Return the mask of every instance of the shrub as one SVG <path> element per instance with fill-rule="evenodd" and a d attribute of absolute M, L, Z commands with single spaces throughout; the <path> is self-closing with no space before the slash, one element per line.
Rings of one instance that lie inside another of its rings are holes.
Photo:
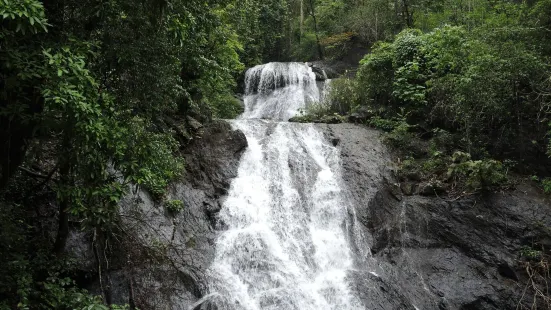
<path fill-rule="evenodd" d="M 343 115 L 349 113 L 354 110 L 357 106 L 357 101 L 358 101 L 356 89 L 356 80 L 345 77 L 331 80 L 329 87 L 329 92 L 326 98 L 324 98 L 326 102 L 330 107 L 331 112 L 336 113 Z"/>
<path fill-rule="evenodd" d="M 463 150 L 478 158 L 497 156 L 518 160 L 544 153 L 547 130 L 538 113 L 549 105 L 537 94 L 548 93 L 551 86 L 544 82 L 549 79 L 549 65 L 530 45 L 505 32 L 495 35 L 495 30 L 480 28 L 471 31 L 459 26 L 444 26 L 427 33 L 409 29 L 400 33 L 393 42 L 376 44 L 370 54 L 366 55 L 360 64 L 355 85 L 356 105 L 366 105 L 378 114 L 380 119 L 373 120 L 373 124 L 388 131 L 388 127 L 381 119 L 392 120 L 400 113 L 406 113 L 408 124 L 419 125 L 428 133 L 437 128 L 456 136 L 450 139 L 457 149 Z M 529 30 L 516 28 L 515 33 Z"/>
<path fill-rule="evenodd" d="M 177 213 L 181 212 L 184 208 L 184 203 L 180 200 L 170 200 L 166 202 L 165 201 L 165 206 L 169 212 L 176 213 Z"/>
<path fill-rule="evenodd" d="M 542 184 L 544 192 L 547 194 L 551 194 L 551 178 L 546 178 L 542 180 Z"/>
<path fill-rule="evenodd" d="M 537 260 L 541 259 L 542 255 L 542 251 L 534 249 L 534 248 L 527 246 L 523 246 L 520 251 L 521 258 L 522 257 L 523 257 L 529 260 Z"/>
<path fill-rule="evenodd" d="M 507 181 L 507 177 L 504 171 L 502 163 L 496 160 L 488 159 L 478 160 L 474 161 L 470 159 L 470 154 L 460 152 L 456 152 L 452 157 L 454 162 L 450 167 L 448 171 L 448 177 L 457 180 L 464 181 L 467 187 L 474 190 L 481 189 L 485 189 L 502 184 Z"/>

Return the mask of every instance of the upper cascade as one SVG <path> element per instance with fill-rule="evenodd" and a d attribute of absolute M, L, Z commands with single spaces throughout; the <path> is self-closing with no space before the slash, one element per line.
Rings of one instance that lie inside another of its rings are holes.
<path fill-rule="evenodd" d="M 304 109 L 310 104 L 314 102 L 318 102 L 320 98 L 320 93 L 316 83 L 316 78 L 315 74 L 307 64 L 294 62 L 284 63 L 273 62 L 267 64 L 256 66 L 246 71 L 245 80 L 245 95 L 244 99 L 245 107 L 245 111 L 241 117 L 243 119 L 268 119 L 281 120 L 285 121 L 297 114 L 299 110 Z"/>

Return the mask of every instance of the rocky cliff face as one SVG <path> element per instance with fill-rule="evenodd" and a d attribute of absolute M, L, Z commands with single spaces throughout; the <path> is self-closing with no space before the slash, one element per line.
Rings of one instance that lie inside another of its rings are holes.
<path fill-rule="evenodd" d="M 444 197 L 406 196 L 395 182 L 391 157 L 381 141 L 379 132 L 350 124 L 318 124 L 328 140 L 340 148 L 344 181 L 350 197 L 356 206 L 356 219 L 350 233 L 357 237 L 356 250 L 361 255 L 355 271 L 351 272 L 355 290 L 367 309 L 516 309 L 518 304 L 530 307 L 534 291 L 525 289 L 525 274 L 517 260 L 523 246 L 537 244 L 547 246 L 551 239 L 546 227 L 551 227 L 551 205 L 534 187 L 521 186 L 517 190 L 452 200 Z M 205 294 L 205 272 L 213 258 L 213 245 L 218 227 L 217 215 L 232 178 L 236 177 L 240 157 L 247 145 L 245 136 L 225 122 L 220 121 L 202 129 L 201 138 L 194 140 L 186 150 L 186 177 L 172 187 L 168 199 L 181 199 L 185 206 L 182 212 L 173 214 L 142 191 L 137 190 L 127 197 L 121 207 L 121 242 L 109 251 L 113 258 L 106 261 L 98 253 L 94 237 L 74 231 L 67 248 L 77 257 L 86 273 L 95 275 L 87 281 L 93 291 L 106 293 L 114 303 L 133 303 L 142 309 L 187 309 Z M 101 282 L 96 275 L 102 273 Z"/>
<path fill-rule="evenodd" d="M 146 192 L 135 188 L 121 203 L 120 240 L 112 240 L 111 244 L 99 242 L 97 236 L 87 235 L 74 231 L 67 245 L 67 250 L 75 256 L 81 264 L 83 272 L 93 276 L 86 281 L 93 292 L 105 294 L 111 302 L 119 304 L 134 304 L 141 309 L 186 309 L 203 295 L 205 272 L 213 258 L 216 218 L 220 205 L 232 178 L 236 177 L 240 157 L 248 145 L 243 132 L 233 130 L 228 122 L 217 121 L 200 130 L 198 137 L 185 149 L 186 172 L 183 180 L 172 185 L 166 200 L 181 200 L 185 206 L 181 212 L 170 212 L 163 203 L 157 202 Z M 106 254 L 97 244 L 105 245 L 109 248 Z"/>
<path fill-rule="evenodd" d="M 524 268 L 519 262 L 520 253 L 525 246 L 548 247 L 551 222 L 551 206 L 548 199 L 542 195 L 540 190 L 528 185 L 521 185 L 515 190 L 459 198 L 407 196 L 402 193 L 400 184 L 395 183 L 389 155 L 381 144 L 378 132 L 348 124 L 334 125 L 320 125 L 330 139 L 340 144 L 344 178 L 351 195 L 356 202 L 357 216 L 372 251 L 355 275 L 358 293 L 369 309 L 518 309 L 531 309 L 534 292 L 530 286 L 526 289 L 527 281 Z"/>

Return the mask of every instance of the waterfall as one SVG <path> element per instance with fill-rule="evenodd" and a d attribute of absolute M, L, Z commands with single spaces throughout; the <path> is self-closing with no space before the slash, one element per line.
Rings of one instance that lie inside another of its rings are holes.
<path fill-rule="evenodd" d="M 215 259 L 208 271 L 209 294 L 191 309 L 248 310 L 321 310 L 364 309 L 352 292 L 347 274 L 353 267 L 354 257 L 350 244 L 351 221 L 349 212 L 352 207 L 346 197 L 342 182 L 339 150 L 328 142 L 314 125 L 284 122 L 310 103 L 320 99 L 314 76 L 309 66 L 298 63 L 272 63 L 251 68 L 246 75 L 245 113 L 231 124 L 245 133 L 249 146 L 241 160 L 237 178 L 232 181 L 230 190 L 218 217 L 223 227 L 215 245 Z"/>
<path fill-rule="evenodd" d="M 268 63 L 268 64 L 257 66 L 248 70 L 245 77 L 245 95 L 244 99 L 245 107 L 245 112 L 241 115 L 240 119 L 265 119 L 286 120 L 296 115 L 300 109 L 304 109 L 311 103 L 320 101 L 320 93 L 315 80 L 315 75 L 310 67 L 302 63 Z"/>

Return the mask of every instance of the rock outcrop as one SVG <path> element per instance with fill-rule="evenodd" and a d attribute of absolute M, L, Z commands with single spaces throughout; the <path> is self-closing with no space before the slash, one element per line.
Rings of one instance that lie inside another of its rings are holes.
<path fill-rule="evenodd" d="M 521 185 L 516 190 L 455 199 L 414 195 L 406 187 L 396 182 L 391 155 L 382 143 L 380 132 L 351 124 L 317 124 L 329 141 L 341 150 L 342 177 L 355 213 L 350 215 L 357 219 L 349 229 L 358 255 L 357 268 L 351 272 L 355 291 L 368 309 L 516 309 L 517 305 L 531 306 L 533 291 L 525 288 L 527 276 L 517 261 L 524 246 L 549 246 L 550 235 L 546 227 L 551 227 L 551 204 L 537 189 L 527 185 Z M 247 145 L 244 134 L 233 130 L 227 122 L 219 121 L 200 129 L 201 135 L 185 150 L 186 174 L 183 180 L 172 186 L 167 199 L 183 200 L 185 208 L 175 215 L 143 191 L 136 190 L 125 199 L 121 207 L 121 231 L 123 242 L 110 251 L 114 258 L 108 264 L 99 257 L 91 237 L 75 231 L 67 244 L 86 271 L 92 274 L 102 273 L 102 283 L 97 276 L 89 280 L 91 289 L 97 292 L 108 292 L 112 303 L 135 303 L 141 309 L 187 309 L 206 293 L 206 271 L 214 256 L 214 242 L 218 223 L 217 215 L 232 178 L 236 177 L 240 158 Z"/>
<path fill-rule="evenodd" d="M 201 297 L 204 292 L 205 272 L 214 256 L 214 248 L 216 217 L 232 178 L 236 177 L 240 158 L 248 143 L 243 133 L 232 129 L 230 124 L 224 121 L 216 121 L 203 128 L 198 128 L 199 134 L 185 150 L 186 171 L 182 180 L 172 185 L 165 201 L 180 200 L 183 204 L 183 210 L 176 213 L 169 211 L 164 204 L 156 201 L 145 191 L 133 188 L 131 193 L 121 203 L 119 240 L 101 243 L 97 236 L 86 235 L 76 231 L 72 233 L 66 248 L 79 261 L 82 271 L 93 277 L 87 279 L 88 287 L 95 293 L 103 293 L 111 302 L 119 304 L 134 304 L 141 309 L 186 309 Z M 98 253 L 98 244 L 109 246 L 108 253 Z"/>
<path fill-rule="evenodd" d="M 328 79 L 332 79 L 347 75 L 351 73 L 356 71 L 359 62 L 348 63 L 343 61 L 336 61 L 319 61 L 309 62 L 308 64 L 316 75 L 316 80 L 321 81 Z"/>
<path fill-rule="evenodd" d="M 525 290 L 527 282 L 524 266 L 519 264 L 520 255 L 524 247 L 547 248 L 550 239 L 551 215 L 551 203 L 537 188 L 526 184 L 519 185 L 516 190 L 484 194 L 453 199 L 445 197 L 406 196 L 402 192 L 402 186 L 395 181 L 389 155 L 382 144 L 378 132 L 348 124 L 334 125 L 321 125 L 330 140 L 338 140 L 342 154 L 343 178 L 356 205 L 356 214 L 370 248 L 370 254 L 366 255 L 365 261 L 358 262 L 360 271 L 353 274 L 357 291 L 368 309 L 517 309 L 518 305 L 527 309 L 532 305 L 534 292 L 530 286 Z"/>

